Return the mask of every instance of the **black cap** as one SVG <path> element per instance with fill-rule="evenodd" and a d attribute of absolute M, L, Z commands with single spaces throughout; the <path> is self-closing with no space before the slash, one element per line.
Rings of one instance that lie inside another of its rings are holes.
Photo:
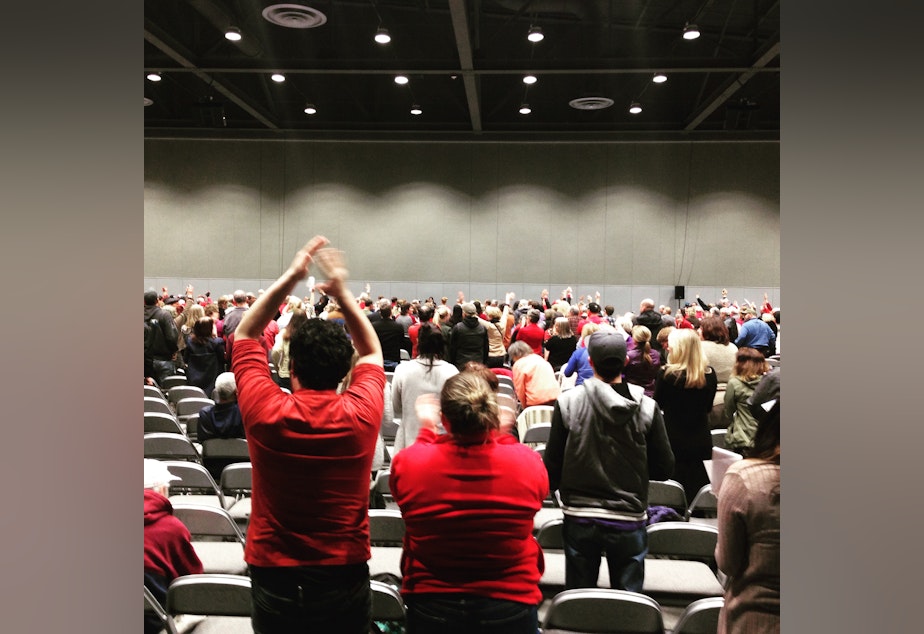
<path fill-rule="evenodd" d="M 587 342 L 588 354 L 597 373 L 602 376 L 613 377 L 622 372 L 627 356 L 627 349 L 626 342 L 623 336 L 615 332 L 606 330 L 600 330 L 591 334 Z"/>

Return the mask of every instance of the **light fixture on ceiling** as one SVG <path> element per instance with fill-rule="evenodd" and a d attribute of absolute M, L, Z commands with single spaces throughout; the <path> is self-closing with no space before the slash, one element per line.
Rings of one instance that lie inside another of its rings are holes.
<path fill-rule="evenodd" d="M 407 84 L 409 81 L 408 77 L 404 75 L 399 75 L 395 76 L 394 81 L 396 84 L 403 85 Z"/>
<path fill-rule="evenodd" d="M 696 25 L 688 24 L 684 27 L 683 34 L 683 38 L 687 40 L 694 40 L 700 37 L 701 34 L 699 29 Z"/>
<path fill-rule="evenodd" d="M 153 105 L 154 101 L 147 97 L 144 97 L 144 107 L 147 107 Z"/>
<path fill-rule="evenodd" d="M 285 81 L 287 79 L 286 78 L 283 74 L 279 73 L 274 73 L 271 77 L 272 80 L 277 83 L 281 83 Z"/>
<path fill-rule="evenodd" d="M 317 110 L 315 106 L 313 104 L 309 103 L 308 103 L 304 109 L 304 112 L 309 115 L 311 115 L 316 114 Z"/>
<path fill-rule="evenodd" d="M 535 84 L 538 80 L 536 76 L 531 74 L 523 77 L 523 83 L 530 85 Z"/>
<path fill-rule="evenodd" d="M 629 108 L 629 113 L 634 114 L 638 114 L 642 112 L 642 108 L 639 102 L 633 101 Z"/>
<path fill-rule="evenodd" d="M 228 40 L 234 42 L 240 41 L 242 39 L 242 35 L 240 29 L 235 26 L 229 26 L 225 32 L 224 36 Z"/>
<path fill-rule="evenodd" d="M 377 43 L 382 44 L 386 44 L 391 41 L 391 37 L 388 30 L 385 28 L 379 28 L 375 34 L 374 39 Z"/>
<path fill-rule="evenodd" d="M 422 110 L 420 106 L 416 104 L 414 104 L 409 112 L 413 115 L 420 115 L 422 114 Z"/>
<path fill-rule="evenodd" d="M 523 115 L 526 115 L 531 113 L 531 109 L 529 105 L 525 103 L 522 103 L 519 109 L 519 113 Z"/>
<path fill-rule="evenodd" d="M 154 82 L 158 82 L 162 80 L 162 76 L 159 72 L 155 72 L 151 71 L 153 72 L 148 73 L 146 77 L 150 81 Z"/>
<path fill-rule="evenodd" d="M 531 26 L 528 32 L 527 39 L 531 42 L 536 43 L 542 41 L 544 37 L 541 27 L 535 26 Z"/>
<path fill-rule="evenodd" d="M 652 79 L 653 82 L 659 84 L 663 83 L 667 81 L 667 75 L 662 72 L 656 72 Z"/>

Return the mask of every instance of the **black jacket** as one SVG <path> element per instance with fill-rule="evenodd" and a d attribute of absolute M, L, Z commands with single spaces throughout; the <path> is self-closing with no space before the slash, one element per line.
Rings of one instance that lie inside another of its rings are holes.
<path fill-rule="evenodd" d="M 580 386 L 562 393 L 555 406 L 549 440 L 545 449 L 544 460 L 548 472 L 551 490 L 558 490 L 565 514 L 614 520 L 638 521 L 646 519 L 649 480 L 665 480 L 673 475 L 674 459 L 660 410 L 654 400 L 645 396 L 643 387 L 619 383 L 617 388 L 592 376 Z M 627 398 L 616 390 L 630 393 L 631 398 Z"/>
<path fill-rule="evenodd" d="M 477 316 L 469 315 L 453 327 L 451 331 L 449 361 L 461 370 L 467 361 L 475 361 L 480 363 L 487 364 L 489 345 L 487 330 L 478 320 Z"/>

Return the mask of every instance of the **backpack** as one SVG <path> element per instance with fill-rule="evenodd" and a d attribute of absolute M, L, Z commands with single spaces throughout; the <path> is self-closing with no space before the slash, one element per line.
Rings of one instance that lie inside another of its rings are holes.
<path fill-rule="evenodd" d="M 163 351 L 165 348 L 163 340 L 163 333 L 158 323 L 157 319 L 152 318 L 144 321 L 144 352 L 145 356 L 150 357 L 154 356 L 155 351 Z"/>

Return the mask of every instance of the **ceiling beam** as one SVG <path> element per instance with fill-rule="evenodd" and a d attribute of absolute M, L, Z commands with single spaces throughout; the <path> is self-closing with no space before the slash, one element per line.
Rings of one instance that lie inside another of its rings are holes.
<path fill-rule="evenodd" d="M 464 86 L 471 120 L 472 130 L 479 134 L 482 130 L 478 84 L 474 71 L 473 59 L 466 4 L 465 0 L 449 0 L 449 5 Z"/>
<path fill-rule="evenodd" d="M 696 113 L 683 130 L 689 131 L 695 129 L 718 108 L 725 103 L 731 96 L 745 85 L 752 77 L 763 69 L 780 54 L 780 43 L 778 40 L 762 55 L 758 59 L 749 69 L 730 81 L 719 93 Z"/>
<path fill-rule="evenodd" d="M 522 75 L 530 73 L 540 75 L 605 75 L 652 74 L 657 71 L 673 74 L 782 72 L 779 67 L 730 66 L 694 67 L 673 67 L 661 65 L 647 67 L 629 68 L 579 68 L 557 69 L 538 69 L 534 67 L 514 69 L 490 69 L 468 70 L 469 74 L 477 77 L 483 75 Z M 258 68 L 227 67 L 177 68 L 158 66 L 145 66 L 144 72 L 199 72 L 221 74 L 262 74 L 271 72 L 279 72 L 288 75 L 394 75 L 400 71 L 389 69 L 318 69 L 270 67 Z M 458 69 L 401 69 L 405 75 L 440 75 L 444 76 L 464 74 Z"/>
<path fill-rule="evenodd" d="M 157 29 L 146 20 L 144 31 L 144 39 L 157 48 L 185 69 L 191 72 L 213 89 L 228 99 L 268 128 L 278 130 L 279 126 L 270 120 L 231 89 L 213 78 L 213 76 L 199 68 L 190 60 L 191 56 L 187 53 L 180 52 L 178 45 L 167 42 L 167 37 L 163 35 L 157 35 L 153 31 Z"/>

